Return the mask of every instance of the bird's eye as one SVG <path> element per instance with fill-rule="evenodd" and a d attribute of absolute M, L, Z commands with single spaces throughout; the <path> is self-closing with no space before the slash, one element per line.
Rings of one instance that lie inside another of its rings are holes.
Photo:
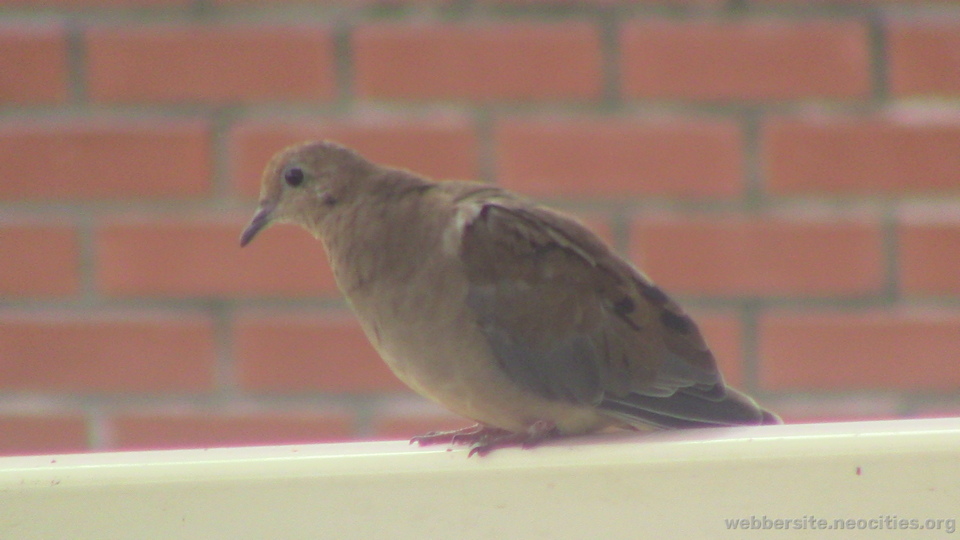
<path fill-rule="evenodd" d="M 298 167 L 294 167 L 287 170 L 284 174 L 284 179 L 287 184 L 292 187 L 296 187 L 301 185 L 304 179 L 304 173 L 302 169 Z"/>

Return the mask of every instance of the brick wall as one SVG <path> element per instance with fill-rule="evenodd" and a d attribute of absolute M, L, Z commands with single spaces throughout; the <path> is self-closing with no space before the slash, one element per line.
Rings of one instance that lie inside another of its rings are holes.
<path fill-rule="evenodd" d="M 19 453 L 406 437 L 429 428 L 464 424 L 407 392 L 380 363 L 339 299 L 319 245 L 300 230 L 277 228 L 242 252 L 236 241 L 255 204 L 259 174 L 269 154 L 288 143 L 312 137 L 332 137 L 381 160 L 443 178 L 474 178 L 497 182 L 577 213 L 678 297 L 701 321 L 729 379 L 795 421 L 960 414 L 960 1 L 539 0 L 345 0 L 320 2 L 219 0 L 0 0 L 0 453 Z"/>

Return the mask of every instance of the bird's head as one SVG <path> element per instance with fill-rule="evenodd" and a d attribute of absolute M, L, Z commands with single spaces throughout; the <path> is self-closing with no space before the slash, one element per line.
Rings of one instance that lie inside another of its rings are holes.
<path fill-rule="evenodd" d="M 291 223 L 303 226 L 316 235 L 321 223 L 334 207 L 338 205 L 355 190 L 357 181 L 375 172 L 376 166 L 348 148 L 326 141 L 320 142 L 310 141 L 291 146 L 279 152 L 270 160 L 263 174 L 259 205 L 251 221 L 241 235 L 240 244 L 244 247 L 261 231 L 275 223 Z"/>

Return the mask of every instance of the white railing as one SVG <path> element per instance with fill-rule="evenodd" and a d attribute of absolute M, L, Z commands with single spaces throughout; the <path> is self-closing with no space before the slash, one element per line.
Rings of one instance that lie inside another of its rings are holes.
<path fill-rule="evenodd" d="M 933 419 L 678 431 L 642 434 L 624 433 L 555 441 L 530 450 L 507 449 L 468 459 L 465 449 L 419 448 L 400 441 L 314 445 L 40 456 L 0 458 L 0 539 L 99 539 L 440 539 L 633 539 L 952 538 L 960 515 L 960 419 Z"/>

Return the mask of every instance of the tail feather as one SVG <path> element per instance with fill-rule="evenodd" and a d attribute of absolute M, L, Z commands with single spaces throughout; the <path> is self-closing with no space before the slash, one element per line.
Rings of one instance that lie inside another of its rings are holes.
<path fill-rule="evenodd" d="M 758 406 L 751 398 L 732 388 L 714 387 L 705 392 L 692 388 L 679 390 L 669 397 L 654 397 L 632 392 L 624 397 L 607 397 L 600 403 L 599 408 L 627 423 L 652 425 L 663 429 L 720 426 L 773 424 L 782 423 L 777 415 Z"/>

